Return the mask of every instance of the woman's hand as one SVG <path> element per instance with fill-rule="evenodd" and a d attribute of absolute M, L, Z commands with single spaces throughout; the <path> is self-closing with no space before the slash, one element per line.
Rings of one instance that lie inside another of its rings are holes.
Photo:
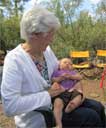
<path fill-rule="evenodd" d="M 56 96 L 65 91 L 65 89 L 57 83 L 56 82 L 52 84 L 54 85 L 50 86 L 52 87 L 48 89 L 48 91 L 51 97 L 52 97 Z"/>

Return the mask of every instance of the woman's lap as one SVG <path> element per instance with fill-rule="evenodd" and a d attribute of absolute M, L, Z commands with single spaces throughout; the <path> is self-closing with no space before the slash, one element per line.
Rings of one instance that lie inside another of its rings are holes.
<path fill-rule="evenodd" d="M 96 111 L 92 110 L 93 109 L 82 107 L 80 107 L 78 108 L 72 112 L 68 114 L 65 114 L 64 112 L 63 117 L 63 124 L 64 128 L 66 128 L 71 127 L 69 128 L 73 127 L 71 128 L 75 127 L 79 127 L 77 128 L 84 127 L 91 127 L 89 128 L 97 127 L 101 127 L 102 125 L 101 126 L 101 121 L 99 116 Z"/>
<path fill-rule="evenodd" d="M 89 99 L 85 99 L 85 100 L 81 106 L 76 109 L 72 112 L 67 114 L 65 113 L 63 113 L 63 118 L 62 120 L 64 128 L 79 127 L 77 128 L 84 127 L 91 127 L 89 128 L 99 127 L 103 128 L 103 127 L 105 128 L 105 121 L 104 108 L 102 104 L 101 103 L 94 100 Z M 50 121 L 51 116 L 47 117 L 49 116 L 45 116 L 50 119 L 48 120 Z M 54 119 L 53 116 L 52 119 Z M 53 120 L 52 122 L 54 122 Z"/>
<path fill-rule="evenodd" d="M 100 112 L 102 108 L 103 111 L 104 110 L 104 106 L 99 102 L 95 100 L 91 99 L 88 99 L 86 98 L 81 106 L 94 109 L 95 111 Z"/>
<path fill-rule="evenodd" d="M 62 124 L 63 122 L 63 128 L 72 128 L 77 127 L 75 128 L 79 127 L 77 128 L 87 127 L 91 128 L 98 127 L 102 128 L 101 120 L 97 112 L 89 108 L 81 107 L 78 108 L 72 112 L 67 114 L 68 113 L 63 113 Z M 55 126 L 54 124 L 54 120 L 53 113 L 49 114 L 49 112 L 45 112 L 47 111 L 43 112 L 40 112 L 44 115 L 45 119 L 46 123 L 47 123 L 47 127 L 52 128 L 50 127 Z"/>
<path fill-rule="evenodd" d="M 99 115 L 101 119 L 103 126 L 104 128 L 106 124 L 106 117 L 104 107 L 101 103 L 97 101 L 92 99 L 87 99 L 87 97 L 81 106 L 82 107 L 90 108 L 96 111 Z"/>

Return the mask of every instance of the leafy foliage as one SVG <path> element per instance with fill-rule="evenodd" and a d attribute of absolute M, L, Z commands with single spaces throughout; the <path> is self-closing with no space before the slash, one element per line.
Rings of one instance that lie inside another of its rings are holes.
<path fill-rule="evenodd" d="M 61 23 L 61 27 L 59 31 L 56 33 L 52 47 L 56 54 L 58 58 L 65 57 L 69 55 L 70 50 L 89 50 L 92 52 L 91 53 L 95 54 L 96 49 L 106 49 L 106 5 L 104 1 L 103 1 L 97 5 L 96 9 L 94 10 L 95 12 L 96 17 L 92 17 L 87 10 L 78 10 L 82 7 L 83 1 L 84 0 L 52 0 L 49 2 L 45 2 L 47 1 L 42 2 L 43 5 L 48 7 L 48 9 L 54 12 L 59 18 Z M 17 45 L 23 41 L 23 40 L 20 39 L 19 24 L 20 19 L 24 8 L 23 3 L 23 2 L 27 2 L 29 0 L 13 0 L 15 1 L 7 0 L 1 0 L 0 2 L 0 6 L 5 8 L 4 9 L 0 8 L 0 48 L 3 49 L 9 49 L 13 48 Z M 7 10 L 7 12 L 5 15 L 5 10 Z"/>

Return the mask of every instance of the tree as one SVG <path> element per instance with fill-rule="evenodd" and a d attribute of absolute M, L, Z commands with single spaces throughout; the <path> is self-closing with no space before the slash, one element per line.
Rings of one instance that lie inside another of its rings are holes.
<path fill-rule="evenodd" d="M 74 25 L 74 21 L 73 20 L 75 16 L 76 12 L 76 10 L 80 7 L 82 2 L 84 1 L 82 0 L 60 0 L 62 1 L 58 0 L 51 0 L 49 4 L 49 1 L 47 4 L 48 8 L 54 12 L 60 20 L 62 26 L 60 30 L 57 34 L 55 38 L 56 45 L 54 45 L 52 46 L 58 57 L 60 58 L 64 56 L 68 56 L 69 52 L 69 50 L 73 49 L 74 44 L 76 41 L 76 37 Z M 59 48 L 59 53 L 58 51 Z"/>
<path fill-rule="evenodd" d="M 52 47 L 54 50 L 58 58 L 65 57 L 69 55 L 70 50 L 89 50 L 91 51 L 97 49 L 106 49 L 106 20 L 105 9 L 106 5 L 105 2 L 103 1 L 102 0 L 103 4 L 99 3 L 97 7 L 97 10 L 93 10 L 96 12 L 96 17 L 92 17 L 87 10 L 77 10 L 82 6 L 83 0 L 52 0 L 49 2 L 44 1 L 40 3 L 48 7 L 48 9 L 55 13 L 59 18 L 61 23 L 61 27 L 59 31 L 56 33 Z M 5 47 L 7 49 L 13 48 L 19 43 L 24 41 L 20 39 L 19 24 L 20 19 L 22 10 L 23 10 L 24 6 L 23 5 L 21 9 L 19 8 L 22 3 L 27 1 L 29 0 L 14 0 L 12 3 L 11 0 L 1 0 L 0 2 L 0 6 L 4 7 L 7 11 L 9 15 L 5 15 L 4 10 L 5 9 L 0 8 L 0 47 L 3 48 Z M 99 12 L 96 11 L 99 10 Z M 7 3 L 4 2 L 6 1 Z M 36 3 L 37 5 L 37 0 Z M 16 9 L 15 11 L 13 10 Z"/>
<path fill-rule="evenodd" d="M 13 0 L 15 1 L 11 0 L 1 0 L 0 2 L 0 6 L 5 7 L 4 14 L 5 12 L 7 16 L 8 15 L 10 17 L 14 15 L 17 16 L 19 16 L 20 13 L 23 12 L 24 8 L 24 3 L 30 1 L 28 0 Z"/>
<path fill-rule="evenodd" d="M 1 0 L 0 3 L 0 49 L 4 50 L 5 51 L 7 49 L 13 48 L 14 47 L 21 41 L 20 36 L 19 28 L 20 12 L 22 12 L 24 7 L 22 4 L 23 2 L 27 2 L 29 0 L 13 0 L 15 1 L 9 0 Z"/>

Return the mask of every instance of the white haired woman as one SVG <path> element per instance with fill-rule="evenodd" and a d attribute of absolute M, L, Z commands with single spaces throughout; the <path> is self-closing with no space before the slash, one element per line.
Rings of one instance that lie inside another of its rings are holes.
<path fill-rule="evenodd" d="M 4 64 L 3 75 L 1 89 L 3 105 L 4 110 L 7 116 L 14 116 L 15 122 L 17 128 L 42 128 L 51 127 L 53 119 L 49 111 L 47 111 L 51 109 L 51 97 L 52 97 L 56 96 L 65 91 L 64 89 L 59 89 L 55 88 L 55 83 L 53 89 L 53 84 L 51 89 L 51 74 L 53 73 L 54 69 L 58 67 L 58 61 L 56 57 L 51 49 L 49 45 L 52 42 L 55 31 L 60 27 L 60 23 L 57 17 L 51 12 L 46 9 L 39 7 L 36 6 L 31 9 L 23 15 L 20 26 L 21 32 L 21 38 L 25 40 L 25 43 L 20 44 L 14 49 L 8 53 L 5 59 Z M 71 113 L 67 114 L 63 114 L 63 127 L 71 127 L 78 126 L 80 127 L 84 126 L 97 127 L 101 126 L 101 119 L 99 115 L 102 112 L 98 113 L 94 110 L 90 108 L 89 108 L 82 107 L 77 109 Z M 99 106 L 93 105 L 95 109 Z"/>

